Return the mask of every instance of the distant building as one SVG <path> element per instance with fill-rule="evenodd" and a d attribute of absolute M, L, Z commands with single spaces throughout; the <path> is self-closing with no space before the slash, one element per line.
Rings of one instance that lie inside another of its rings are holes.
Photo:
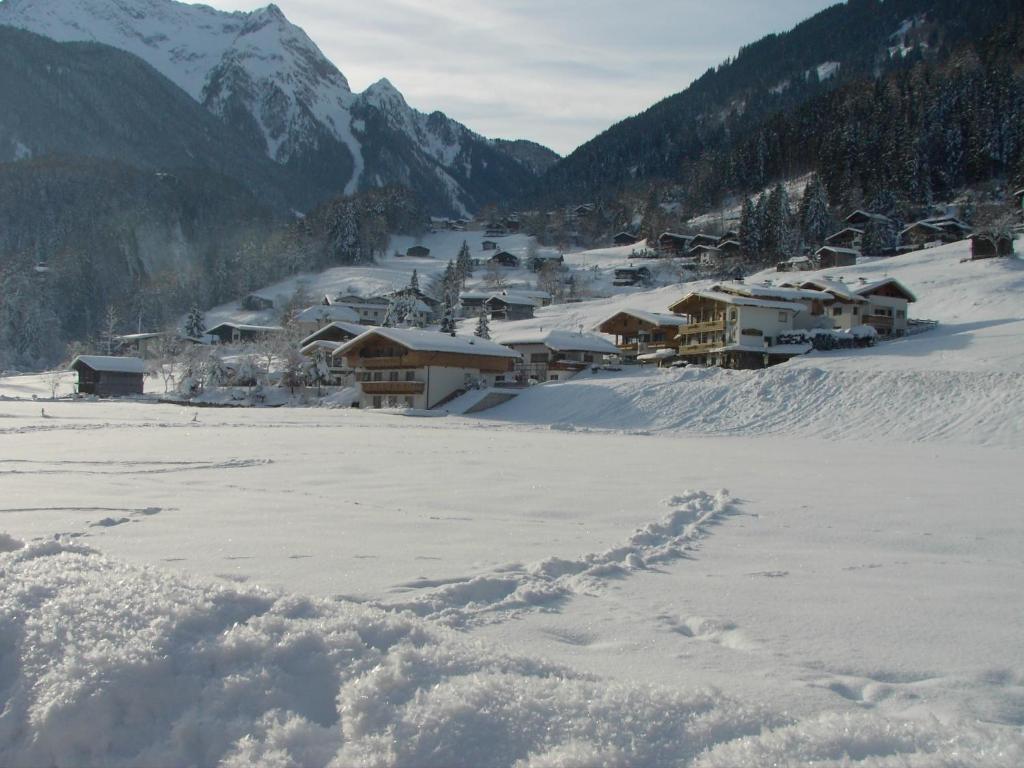
<path fill-rule="evenodd" d="M 863 318 L 864 324 L 873 326 L 880 336 L 900 337 L 905 335 L 908 327 L 908 304 L 916 301 L 915 295 L 895 278 L 885 278 L 871 282 L 862 279 L 854 288 L 856 294 L 868 300 L 868 307 Z"/>
<path fill-rule="evenodd" d="M 846 248 L 860 248 L 864 237 L 864 230 L 856 227 L 848 226 L 825 238 L 825 245 Z"/>
<path fill-rule="evenodd" d="M 274 308 L 274 302 L 271 298 L 255 293 L 251 293 L 242 299 L 241 304 L 241 308 L 248 311 L 264 311 Z"/>
<path fill-rule="evenodd" d="M 1012 236 L 1004 233 L 984 232 L 976 232 L 970 236 L 972 260 L 976 260 L 997 257 L 1012 256 L 1014 252 Z"/>
<path fill-rule="evenodd" d="M 560 265 L 564 263 L 564 255 L 560 254 L 537 254 L 529 258 L 528 262 L 528 266 L 532 271 L 537 272 L 550 264 L 555 264 Z"/>
<path fill-rule="evenodd" d="M 512 254 L 506 251 L 499 251 L 488 259 L 488 264 L 510 268 L 517 268 L 520 264 L 519 258 Z"/>
<path fill-rule="evenodd" d="M 859 250 L 851 248 L 847 248 L 828 245 L 818 249 L 815 253 L 819 268 L 824 269 L 855 265 L 860 254 Z"/>
<path fill-rule="evenodd" d="M 116 357 L 92 355 L 79 355 L 70 363 L 70 369 L 79 374 L 76 390 L 79 394 L 86 394 L 104 397 L 113 397 L 137 395 L 143 394 L 145 367 L 143 360 L 137 357 Z"/>
<path fill-rule="evenodd" d="M 413 408 L 427 410 L 443 404 L 463 391 L 480 384 L 493 385 L 497 379 L 509 375 L 520 358 L 519 354 L 494 342 L 473 337 L 463 337 L 416 329 L 375 328 L 370 330 L 340 347 L 334 352 L 334 358 L 343 358 L 345 367 L 354 370 L 360 393 L 359 404 L 365 408 Z"/>
<path fill-rule="evenodd" d="M 338 304 L 327 305 L 319 304 L 302 310 L 295 316 L 294 323 L 305 333 L 310 333 L 332 322 L 339 322 L 358 323 L 360 319 L 359 313 L 349 306 Z"/>
<path fill-rule="evenodd" d="M 280 326 L 265 326 L 245 324 L 230 322 L 223 322 L 207 330 L 207 335 L 216 338 L 218 342 L 224 344 L 254 342 L 284 332 Z"/>
<path fill-rule="evenodd" d="M 357 313 L 359 322 L 366 325 L 380 325 L 386 316 L 390 303 L 388 299 L 379 297 L 369 298 L 354 296 L 344 296 L 335 300 L 334 306 L 341 306 L 348 307 Z"/>
<path fill-rule="evenodd" d="M 674 348 L 680 328 L 687 322 L 682 316 L 628 309 L 618 312 L 599 324 L 595 330 L 615 337 L 615 344 L 621 355 L 632 358 L 638 355 L 659 349 Z"/>
<path fill-rule="evenodd" d="M 406 250 L 406 256 L 416 258 L 428 258 L 431 252 L 429 248 L 421 245 L 415 245 Z"/>
<path fill-rule="evenodd" d="M 780 272 L 809 271 L 815 269 L 814 261 L 809 256 L 797 256 L 777 263 L 776 270 Z"/>
<path fill-rule="evenodd" d="M 627 246 L 636 244 L 639 240 L 639 238 L 628 232 L 623 231 L 615 235 L 613 239 L 614 246 Z"/>
<path fill-rule="evenodd" d="M 498 246 L 497 242 L 493 240 L 484 240 L 481 245 L 483 251 L 488 251 L 497 250 Z"/>
<path fill-rule="evenodd" d="M 690 250 L 692 238 L 691 236 L 670 232 L 665 232 L 658 236 L 658 251 L 664 256 L 682 255 Z"/>
<path fill-rule="evenodd" d="M 862 230 L 866 226 L 873 223 L 888 226 L 892 226 L 897 223 L 891 218 L 885 215 L 869 212 L 861 209 L 857 209 L 850 213 L 844 221 L 849 226 L 858 228 Z"/>
<path fill-rule="evenodd" d="M 483 302 L 483 307 L 493 320 L 505 320 L 509 321 L 533 318 L 536 305 L 535 301 L 529 297 L 505 293 L 493 295 Z"/>
<path fill-rule="evenodd" d="M 620 287 L 631 286 L 648 283 L 652 279 L 652 274 L 649 268 L 642 266 L 628 266 L 615 269 L 614 276 L 613 285 Z"/>
<path fill-rule="evenodd" d="M 522 355 L 521 363 L 516 367 L 521 381 L 535 380 L 539 382 L 564 380 L 591 366 L 605 362 L 608 357 L 620 354 L 618 348 L 610 342 L 596 335 L 580 333 L 564 330 L 534 331 L 518 332 L 499 337 L 498 341 Z"/>

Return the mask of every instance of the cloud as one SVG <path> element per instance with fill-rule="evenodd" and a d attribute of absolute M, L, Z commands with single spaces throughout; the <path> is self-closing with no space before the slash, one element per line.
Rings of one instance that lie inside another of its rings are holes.
<path fill-rule="evenodd" d="M 413 106 L 424 111 L 440 110 L 486 136 L 533 139 L 565 154 L 613 124 L 686 87 L 693 79 L 734 53 L 739 47 L 774 31 L 782 31 L 829 4 L 820 0 L 780 0 L 771 4 L 755 0 L 636 0 L 630 4 L 616 0 L 286 0 L 276 0 L 290 21 L 302 26 L 357 91 L 386 76 Z M 215 6 L 229 10 L 250 10 L 259 5 L 251 0 L 213 0 Z"/>

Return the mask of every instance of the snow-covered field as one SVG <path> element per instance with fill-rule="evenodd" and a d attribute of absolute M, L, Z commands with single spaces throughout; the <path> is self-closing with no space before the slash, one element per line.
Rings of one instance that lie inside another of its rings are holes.
<path fill-rule="evenodd" d="M 1024 526 L 1020 517 L 1024 447 L 1024 265 L 1018 261 L 963 263 L 960 245 L 830 272 L 848 277 L 895 274 L 922 298 L 911 315 L 940 320 L 939 330 L 861 351 L 818 353 L 766 371 L 624 370 L 538 386 L 480 417 L 414 418 L 341 409 L 193 409 L 133 402 L 49 402 L 45 376 L 0 379 L 0 476 L 0 647 L 0 765 L 289 765 L 530 766 L 653 765 L 1018 766 L 1024 763 Z M 684 287 L 543 309 L 522 327 L 589 327 L 622 305 L 663 311 Z"/>

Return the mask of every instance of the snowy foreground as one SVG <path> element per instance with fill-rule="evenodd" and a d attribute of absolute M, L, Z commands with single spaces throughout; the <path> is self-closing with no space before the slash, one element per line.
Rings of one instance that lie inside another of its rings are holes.
<path fill-rule="evenodd" d="M 767 371 L 654 370 L 611 372 L 540 386 L 479 417 L 416 418 L 344 409 L 188 409 L 142 402 L 38 402 L 49 393 L 41 376 L 0 379 L 0 765 L 541 766 L 1019 766 L 1024 764 L 1024 529 L 1019 516 L 1024 489 L 1024 272 L 1019 261 L 961 265 L 954 249 L 885 262 L 923 296 L 916 315 L 941 320 L 940 330 L 863 351 L 816 354 Z M 544 311 L 534 324 L 570 328 L 620 301 L 661 303 L 663 290 Z"/>

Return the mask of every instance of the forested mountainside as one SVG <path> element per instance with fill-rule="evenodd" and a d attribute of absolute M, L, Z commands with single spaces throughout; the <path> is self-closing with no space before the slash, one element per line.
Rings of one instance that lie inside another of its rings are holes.
<path fill-rule="evenodd" d="M 278 213 L 311 207 L 333 193 L 331 184 L 320 185 L 255 151 L 221 120 L 191 99 L 187 94 L 139 58 L 111 47 L 92 43 L 60 43 L 14 28 L 0 27 L 0 163 L 51 155 L 113 159 L 140 169 L 167 171 L 189 168 L 233 179 Z"/>
<path fill-rule="evenodd" d="M 821 145 L 844 132 L 844 174 L 860 179 L 862 159 L 878 150 L 867 141 L 869 133 L 886 131 L 894 98 L 903 114 L 901 142 L 923 156 L 931 135 L 951 127 L 931 125 L 967 108 L 943 82 L 945 75 L 960 69 L 966 79 L 1003 92 L 993 110 L 994 130 L 1005 132 L 1008 122 L 998 110 L 1018 101 L 1022 85 L 1020 67 L 1020 4 L 1014 0 L 987 0 L 965 3 L 949 0 L 855 0 L 825 10 L 783 34 L 771 35 L 740 50 L 737 56 L 702 76 L 684 91 L 609 129 L 554 166 L 542 178 L 533 202 L 556 204 L 606 198 L 651 182 L 675 184 L 685 204 L 695 209 L 716 203 L 724 191 L 748 192 L 778 178 L 812 170 L 829 173 L 823 164 L 834 161 L 835 155 L 782 150 L 791 137 Z M 1018 138 L 1002 136 L 998 168 L 1017 162 Z M 964 124 L 961 133 L 978 132 Z"/>
<path fill-rule="evenodd" d="M 409 187 L 432 214 L 462 214 L 522 193 L 536 181 L 536 164 L 521 161 L 520 154 L 479 135 L 439 112 L 427 114 L 413 109 L 386 79 L 359 94 L 353 93 L 345 77 L 306 34 L 273 5 L 249 12 L 225 12 L 207 6 L 164 0 L 3 0 L 0 4 L 0 23 L 34 32 L 58 41 L 88 41 L 112 46 L 143 59 L 229 128 L 239 146 L 275 162 L 305 181 L 310 192 L 348 193 L 397 183 Z M 23 137 L 21 142 L 37 155 L 47 151 Z"/>
<path fill-rule="evenodd" d="M 68 341 L 95 338 L 114 316 L 118 331 L 165 328 L 193 304 L 204 307 L 239 297 L 247 291 L 295 272 L 368 260 L 386 248 L 389 232 L 416 232 L 425 214 L 405 189 L 380 189 L 327 201 L 304 218 L 286 226 L 235 181 L 206 172 L 184 169 L 172 173 L 141 170 L 112 160 L 54 157 L 0 164 L 0 367 L 34 367 L 58 361 Z"/>

